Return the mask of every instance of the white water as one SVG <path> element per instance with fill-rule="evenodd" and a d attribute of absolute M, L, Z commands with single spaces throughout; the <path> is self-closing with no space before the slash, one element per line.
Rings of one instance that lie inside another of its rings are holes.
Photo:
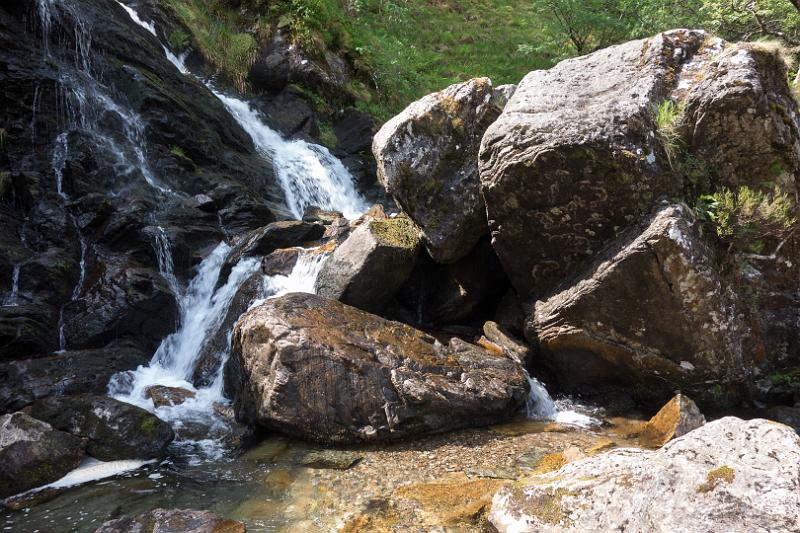
<path fill-rule="evenodd" d="M 223 94 L 215 89 L 209 82 L 201 80 L 206 86 L 224 105 L 231 115 L 250 136 L 261 155 L 272 163 L 285 195 L 288 208 L 295 218 L 301 219 L 305 208 L 312 205 L 325 209 L 341 211 L 347 218 L 356 218 L 369 207 L 366 202 L 355 189 L 353 177 L 340 160 L 331 154 L 327 148 L 300 140 L 287 140 L 263 122 L 258 112 L 244 100 Z M 116 0 L 131 17 L 134 22 L 158 38 L 153 22 L 144 22 L 133 9 Z M 161 43 L 168 60 L 183 74 L 191 74 L 185 64 L 185 57 L 178 57 Z"/>
<path fill-rule="evenodd" d="M 90 457 L 86 457 L 77 468 L 69 472 L 61 478 L 51 483 L 21 493 L 16 496 L 38 492 L 47 489 L 63 489 L 94 481 L 100 480 L 115 476 L 134 470 L 138 469 L 145 465 L 155 463 L 155 460 L 120 460 L 104 462 Z"/>
<path fill-rule="evenodd" d="M 527 417 L 534 420 L 550 420 L 563 424 L 587 428 L 600 425 L 600 420 L 576 411 L 568 400 L 554 401 L 543 384 L 537 379 L 530 376 L 526 370 L 526 376 L 531 389 L 526 403 Z"/>
<path fill-rule="evenodd" d="M 265 277 L 265 293 L 269 298 L 281 296 L 291 292 L 297 292 L 314 293 L 314 286 L 317 277 L 323 265 L 329 254 L 320 252 L 315 249 L 307 249 L 302 251 L 294 267 L 288 276 L 281 275 Z"/>
<path fill-rule="evenodd" d="M 12 285 L 10 293 L 6 297 L 3 302 L 3 306 L 14 306 L 18 305 L 19 280 L 21 265 L 18 263 L 14 265 L 12 273 Z"/>

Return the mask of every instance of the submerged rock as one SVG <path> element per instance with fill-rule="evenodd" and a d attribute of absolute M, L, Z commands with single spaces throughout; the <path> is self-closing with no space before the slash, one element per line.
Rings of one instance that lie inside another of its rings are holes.
<path fill-rule="evenodd" d="M 173 387 L 158 385 L 153 385 L 145 389 L 144 393 L 145 399 L 151 399 L 156 408 L 164 406 L 172 406 L 182 404 L 187 400 L 195 397 L 196 393 L 190 390 L 178 387 Z"/>
<path fill-rule="evenodd" d="M 226 371 L 226 386 L 233 398 L 237 418 L 250 424 L 313 440 L 333 443 L 387 440 L 497 422 L 512 415 L 525 403 L 529 388 L 522 368 L 504 355 L 497 355 L 456 339 L 445 347 L 428 335 L 403 324 L 390 321 L 335 301 L 309 294 L 295 293 L 271 299 L 247 312 L 236 324 L 233 337 L 233 352 Z"/>
<path fill-rule="evenodd" d="M 709 423 L 667 444 L 657 451 L 619 449 L 567 464 L 555 472 L 534 476 L 501 489 L 493 498 L 490 521 L 502 533 L 585 531 L 685 531 L 700 532 L 723 531 L 794 531 L 800 521 L 800 437 L 788 427 L 765 420 L 744 421 L 733 417 L 727 417 Z"/>
<path fill-rule="evenodd" d="M 693 430 L 705 424 L 705 418 L 693 401 L 683 394 L 677 394 L 646 423 L 641 437 L 648 443 L 660 446 Z"/>
<path fill-rule="evenodd" d="M 537 346 L 540 360 L 554 370 L 560 384 L 569 392 L 601 393 L 616 389 L 632 392 L 639 401 L 660 405 L 679 388 L 704 403 L 720 404 L 743 395 L 742 387 L 755 367 L 745 320 L 746 310 L 735 294 L 728 289 L 719 271 L 714 252 L 702 238 L 700 226 L 689 209 L 680 205 L 670 205 L 659 210 L 644 230 L 626 238 L 610 249 L 570 287 L 546 300 L 537 301 L 526 325 L 526 337 Z"/>
<path fill-rule="evenodd" d="M 108 397 L 91 395 L 80 395 L 67 397 L 51 397 L 33 403 L 27 410 L 31 416 L 44 421 L 59 429 L 87 439 L 87 453 L 100 460 L 135 459 L 149 459 L 163 456 L 167 447 L 174 438 L 173 430 L 168 424 L 144 409 Z"/>
<path fill-rule="evenodd" d="M 315 292 L 322 296 L 339 300 L 346 304 L 370 311 L 379 312 L 390 300 L 408 278 L 416 262 L 419 240 L 418 231 L 412 221 L 404 217 L 397 217 L 393 219 L 377 220 L 368 220 L 356 229 L 333 253 L 324 263 L 315 283 Z"/>
<path fill-rule="evenodd" d="M 125 517 L 105 522 L 94 533 L 119 533 L 140 532 L 177 533 L 244 533 L 246 529 L 243 523 L 229 519 L 224 519 L 209 511 L 186 509 L 168 509 L 159 508 L 131 517 Z"/>
<path fill-rule="evenodd" d="M 50 425 L 20 412 L 0 416 L 0 493 L 0 497 L 5 497 L 53 482 L 78 466 L 83 456 L 83 447 L 81 439 L 70 434 L 56 430 Z"/>
<path fill-rule="evenodd" d="M 477 163 L 478 149 L 485 130 L 499 115 L 502 109 L 492 104 L 493 90 L 491 81 L 487 78 L 476 78 L 429 95 L 414 103 L 384 125 L 375 136 L 373 146 L 380 181 L 395 200 L 420 228 L 430 256 L 439 263 L 450 263 L 464 256 L 487 231 L 485 207 L 480 192 Z"/>

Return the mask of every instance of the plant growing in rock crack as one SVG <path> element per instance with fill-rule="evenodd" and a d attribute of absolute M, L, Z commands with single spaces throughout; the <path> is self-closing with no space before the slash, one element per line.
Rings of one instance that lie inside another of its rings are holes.
<path fill-rule="evenodd" d="M 752 189 L 746 186 L 742 186 L 735 190 L 724 188 L 712 194 L 700 196 L 694 210 L 701 219 L 712 223 L 717 236 L 732 249 L 755 254 L 761 254 L 766 240 L 777 240 L 783 243 L 791 235 L 797 225 L 796 207 L 786 192 L 781 190 L 761 191 Z"/>
<path fill-rule="evenodd" d="M 679 153 L 683 151 L 683 141 L 680 132 L 680 125 L 683 112 L 683 105 L 674 102 L 670 100 L 665 100 L 654 109 L 654 116 L 653 116 L 657 137 L 663 148 L 669 162 L 670 168 L 674 169 L 676 160 Z"/>

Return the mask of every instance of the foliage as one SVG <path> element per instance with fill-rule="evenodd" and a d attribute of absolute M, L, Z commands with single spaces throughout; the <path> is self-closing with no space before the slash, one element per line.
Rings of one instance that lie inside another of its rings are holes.
<path fill-rule="evenodd" d="M 186 158 L 186 156 L 185 152 L 181 147 L 174 145 L 172 145 L 169 150 L 171 154 L 179 158 Z"/>
<path fill-rule="evenodd" d="M 680 131 L 680 123 L 683 113 L 682 104 L 676 104 L 670 100 L 665 100 L 654 109 L 654 122 L 658 138 L 664 150 L 671 168 L 674 168 L 676 157 L 683 148 L 683 143 Z"/>
<path fill-rule="evenodd" d="M 319 140 L 327 147 L 332 149 L 338 144 L 338 139 L 335 134 L 331 123 L 327 121 L 320 121 L 318 126 L 319 128 Z"/>
<path fill-rule="evenodd" d="M 233 82 L 240 91 L 246 89 L 246 78 L 249 68 L 256 59 L 257 45 L 255 37 L 249 33 L 240 31 L 244 23 L 239 17 L 238 13 L 225 4 L 224 0 L 164 0 L 174 11 L 180 19 L 192 31 L 192 42 L 205 59 Z"/>
<path fill-rule="evenodd" d="M 174 30 L 170 35 L 168 39 L 168 43 L 171 50 L 178 52 L 183 50 L 188 47 L 191 41 L 191 37 L 185 32 L 181 30 Z"/>
<path fill-rule="evenodd" d="M 796 222 L 794 203 L 785 191 L 758 191 L 742 185 L 735 191 L 725 188 L 713 194 L 701 196 L 696 207 L 696 211 L 700 217 L 713 223 L 717 236 L 733 248 L 742 251 L 754 253 L 762 253 L 765 240 L 783 239 L 795 228 Z"/>

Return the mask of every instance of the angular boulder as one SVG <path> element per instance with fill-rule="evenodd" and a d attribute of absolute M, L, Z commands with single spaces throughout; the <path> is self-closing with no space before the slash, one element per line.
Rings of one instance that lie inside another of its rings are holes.
<path fill-rule="evenodd" d="M 501 116 L 485 132 L 480 151 L 480 180 L 495 248 L 516 290 L 525 297 L 542 295 L 571 273 L 641 215 L 649 211 L 658 196 L 677 193 L 681 188 L 680 181 L 671 176 L 654 134 L 653 107 L 668 95 L 675 76 L 706 38 L 705 32 L 679 30 L 643 40 L 633 41 L 562 62 L 548 70 L 533 71 L 523 78 Z"/>
<path fill-rule="evenodd" d="M 0 416 L 0 493 L 2 498 L 53 482 L 78 466 L 83 456 L 83 447 L 81 439 L 70 434 L 56 430 L 48 424 L 20 412 Z"/>
<path fill-rule="evenodd" d="M 707 532 L 795 531 L 800 520 L 800 438 L 790 427 L 759 419 L 745 421 L 731 416 L 709 423 L 669 443 L 655 452 L 630 448 L 616 450 L 567 464 L 555 472 L 537 475 L 501 489 L 493 498 L 490 520 L 500 533 L 587 531 L 675 531 Z"/>
<path fill-rule="evenodd" d="M 412 218 L 422 231 L 425 244 L 432 258 L 441 263 L 450 263 L 464 256 L 487 231 L 485 207 L 480 192 L 477 163 L 478 149 L 486 128 L 498 117 L 502 109 L 492 102 L 494 91 L 489 78 L 476 78 L 463 83 L 456 84 L 413 103 L 398 115 L 383 125 L 373 139 L 373 153 L 377 162 L 379 180 L 403 210 Z M 497 102 L 502 103 L 504 91 Z"/>
<path fill-rule="evenodd" d="M 79 395 L 67 397 L 52 397 L 37 401 L 26 409 L 30 415 L 59 429 L 88 440 L 86 452 L 99 460 L 138 459 L 149 459 L 164 456 L 167 447 L 174 438 L 173 430 L 168 424 L 144 409 L 108 397 L 91 395 Z"/>
<path fill-rule="evenodd" d="M 209 511 L 186 509 L 169 509 L 158 508 L 132 517 L 123 517 L 105 522 L 94 533 L 117 533 L 140 532 L 176 533 L 244 533 L 246 529 L 243 523 L 234 520 L 222 518 Z"/>
<path fill-rule="evenodd" d="M 660 446 L 675 438 L 679 437 L 705 424 L 705 418 L 695 403 L 688 397 L 682 394 L 677 394 L 646 423 L 641 437 L 648 443 Z"/>
<path fill-rule="evenodd" d="M 292 293 L 279 298 L 271 299 L 247 312 L 237 323 L 233 335 L 233 353 L 226 370 L 226 387 L 233 398 L 237 418 L 250 424 L 311 440 L 334 443 L 389 440 L 497 422 L 510 416 L 524 405 L 529 390 L 523 369 L 503 354 L 495 354 L 455 338 L 446 347 L 427 334 L 400 323 L 393 322 L 332 300 L 309 294 Z"/>
<path fill-rule="evenodd" d="M 315 283 L 315 293 L 368 311 L 379 312 L 397 292 L 412 272 L 417 258 L 419 240 L 418 231 L 413 222 L 404 216 L 391 219 L 366 221 L 354 231 L 347 238 L 324 263 Z"/>
<path fill-rule="evenodd" d="M 568 392 L 599 393 L 621 390 L 632 393 L 640 402 L 662 405 L 678 388 L 703 403 L 718 405 L 741 397 L 741 388 L 753 371 L 753 358 L 746 319 L 747 311 L 740 300 L 729 290 L 719 272 L 714 253 L 702 238 L 700 224 L 688 208 L 681 205 L 669 205 L 660 209 L 643 230 L 633 231 L 602 256 L 568 288 L 546 300 L 536 302 L 526 325 L 526 338 L 537 345 L 539 359 L 554 371 L 559 382 Z"/>

